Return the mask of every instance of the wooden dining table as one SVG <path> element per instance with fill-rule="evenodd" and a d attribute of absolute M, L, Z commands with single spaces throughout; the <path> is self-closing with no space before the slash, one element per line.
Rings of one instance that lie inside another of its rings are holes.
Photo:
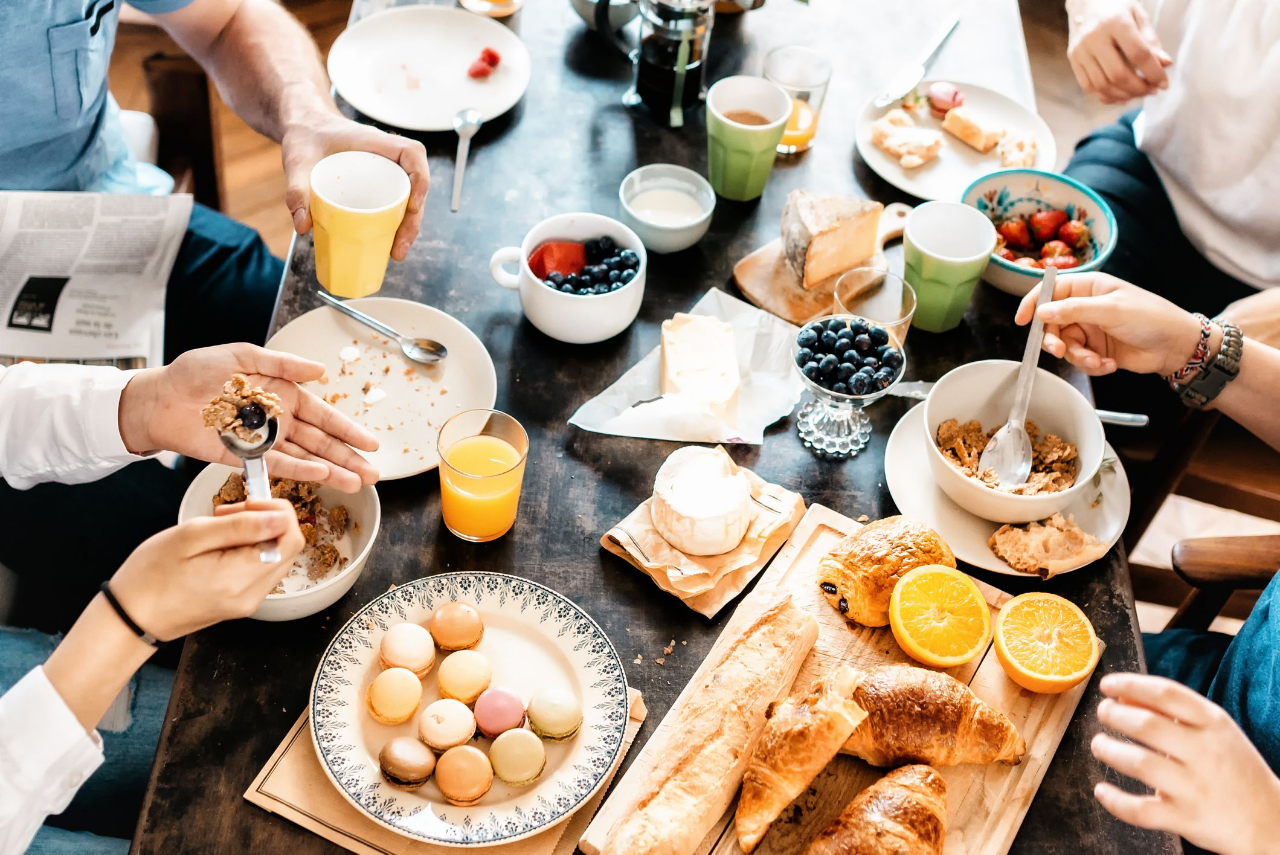
<path fill-rule="evenodd" d="M 680 444 L 589 433 L 567 425 L 569 416 L 658 344 L 660 323 L 718 286 L 736 295 L 730 271 L 737 260 L 776 236 L 784 197 L 794 189 L 912 202 L 871 172 L 854 151 L 855 116 L 891 73 L 917 52 L 945 12 L 962 8 L 964 18 L 936 59 L 931 74 L 994 88 L 1034 110 L 1034 95 L 1016 0 L 959 3 L 948 0 L 774 0 L 750 13 L 716 17 L 706 82 L 737 73 L 760 74 L 763 52 L 782 43 L 804 43 L 820 48 L 834 60 L 834 72 L 813 150 L 778 160 L 763 197 L 752 203 L 719 202 L 709 232 L 697 246 L 677 254 L 652 257 L 640 316 L 626 331 L 598 345 L 568 346 L 539 333 L 522 315 L 517 294 L 494 285 L 488 259 L 498 247 L 519 244 L 529 227 L 551 214 L 580 210 L 617 215 L 620 180 L 639 165 L 666 161 L 706 172 L 707 145 L 703 109 L 692 110 L 683 129 L 662 128 L 643 110 L 620 103 L 633 74 L 629 59 L 585 27 L 566 0 L 529 0 L 506 22 L 529 47 L 533 71 L 528 93 L 510 113 L 485 125 L 473 141 L 460 212 L 448 211 L 455 135 L 423 134 L 434 175 L 421 232 L 406 261 L 390 265 L 380 294 L 428 303 L 458 318 L 482 339 L 497 369 L 497 407 L 521 420 L 531 441 L 517 525 L 494 543 L 472 544 L 449 534 L 442 521 L 436 472 L 379 484 L 383 526 L 362 575 L 347 595 L 317 616 L 285 623 L 234 621 L 187 638 L 133 849 L 140 853 L 315 853 L 340 851 L 335 845 L 247 802 L 242 794 L 306 706 L 314 670 L 323 650 L 351 614 L 391 585 L 444 571 L 496 570 L 535 579 L 567 595 L 594 616 L 622 655 L 630 685 L 642 692 L 650 714 L 629 762 L 696 670 L 733 609 L 705 619 L 659 589 L 644 575 L 600 547 L 600 535 L 649 496 L 658 465 Z M 1015 853 L 1172 853 L 1181 851 L 1176 837 L 1132 827 L 1112 818 L 1091 796 L 1097 781 L 1121 779 L 1091 757 L 1101 674 L 1145 669 L 1126 559 L 1120 546 L 1086 569 L 1046 581 L 974 573 L 1012 594 L 1034 589 L 1054 591 L 1082 606 L 1107 648 L 1012 846 Z M 890 396 L 869 407 L 874 433 L 865 451 L 850 460 L 819 460 L 801 445 L 790 417 L 767 429 L 763 444 L 731 446 L 732 458 L 766 478 L 851 517 L 895 514 L 882 462 L 889 431 L 915 402 Z M 981 358 L 1020 358 L 1026 335 L 1011 322 L 1016 300 L 982 284 L 959 328 L 945 334 L 911 332 L 907 379 L 934 380 L 955 366 Z M 292 247 L 272 330 L 318 306 L 312 240 L 304 235 Z M 1087 379 L 1046 358 L 1042 362 L 1088 392 Z M 356 0 L 353 18 L 390 4 L 384 0 Z M 672 638 L 684 642 L 660 664 L 653 662 Z M 889 260 L 901 270 L 901 250 L 891 246 Z"/>

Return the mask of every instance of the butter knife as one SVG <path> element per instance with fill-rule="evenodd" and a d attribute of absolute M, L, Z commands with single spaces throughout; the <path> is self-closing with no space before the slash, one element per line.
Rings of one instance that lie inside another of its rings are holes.
<path fill-rule="evenodd" d="M 915 89 L 924 77 L 927 67 L 943 44 L 959 23 L 961 17 L 957 14 L 950 17 L 933 35 L 916 62 L 895 72 L 873 102 L 875 108 L 882 109 L 899 100 Z"/>

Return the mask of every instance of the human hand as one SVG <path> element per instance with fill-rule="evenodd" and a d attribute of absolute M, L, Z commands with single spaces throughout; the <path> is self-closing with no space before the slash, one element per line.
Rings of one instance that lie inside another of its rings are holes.
<path fill-rule="evenodd" d="M 1109 674 L 1101 680 L 1101 690 L 1106 697 L 1097 708 L 1102 724 L 1136 741 L 1126 742 L 1100 732 L 1092 741 L 1093 756 L 1122 774 L 1143 782 L 1155 791 L 1151 796 L 1128 793 L 1108 782 L 1098 782 L 1093 793 L 1104 808 L 1121 820 L 1140 827 L 1159 829 L 1180 835 L 1200 847 L 1227 855 L 1247 855 L 1274 851 L 1274 817 L 1280 814 L 1280 780 L 1225 710 L 1186 687 L 1166 678 L 1137 674 Z"/>
<path fill-rule="evenodd" d="M 1148 96 L 1168 86 L 1168 78 L 1164 68 L 1172 64 L 1172 58 L 1161 47 L 1150 18 L 1139 0 L 1068 0 L 1069 28 L 1068 58 L 1081 88 L 1105 103 L 1123 103 L 1133 98 Z"/>
<path fill-rule="evenodd" d="M 315 164 L 330 154 L 353 150 L 366 151 L 381 155 L 399 164 L 410 177 L 411 187 L 405 215 L 398 229 L 392 247 L 391 258 L 402 262 L 419 231 L 430 180 L 428 163 L 424 146 L 418 141 L 386 133 L 370 126 L 357 123 L 335 113 L 318 111 L 305 120 L 291 124 L 282 137 L 282 154 L 287 180 L 286 203 L 291 213 L 296 231 L 303 235 L 313 227 L 309 206 L 311 172 Z"/>
<path fill-rule="evenodd" d="M 287 500 L 249 501 L 240 512 L 198 518 L 163 531 L 140 544 L 111 579 L 111 589 L 127 613 L 145 630 L 165 642 L 221 621 L 249 616 L 282 579 L 305 544 L 293 507 Z M 260 560 L 260 546 L 275 539 L 281 560 L 267 565 Z"/>
<path fill-rule="evenodd" d="M 1171 374 L 1186 365 L 1198 346 L 1201 330 L 1198 320 L 1166 299 L 1110 275 L 1101 273 L 1059 274 L 1052 301 L 1041 308 L 1039 314 L 1045 324 L 1043 349 L 1056 357 L 1063 358 L 1089 375 L 1100 376 L 1123 369 L 1137 373 Z M 1042 283 L 1024 297 L 1015 316 L 1017 325 L 1027 325 L 1033 318 Z"/>
<path fill-rule="evenodd" d="M 1247 338 L 1273 347 L 1280 347 L 1280 288 L 1264 288 L 1258 293 L 1231 303 L 1222 313 L 1222 316 L 1236 324 Z"/>
<path fill-rule="evenodd" d="M 283 409 L 275 448 L 266 457 L 269 471 L 277 476 L 324 483 L 349 493 L 378 480 L 378 471 L 351 448 L 374 452 L 379 444 L 372 434 L 310 392 L 296 384 L 321 378 L 325 366 L 296 356 L 240 343 L 188 351 L 163 368 L 143 370 L 132 378 L 122 393 L 119 406 L 121 435 L 127 448 L 135 453 L 166 449 L 199 459 L 239 466 L 241 462 L 224 447 L 216 431 L 204 425 L 200 412 L 234 373 L 246 374 L 251 384 L 279 395 Z"/>

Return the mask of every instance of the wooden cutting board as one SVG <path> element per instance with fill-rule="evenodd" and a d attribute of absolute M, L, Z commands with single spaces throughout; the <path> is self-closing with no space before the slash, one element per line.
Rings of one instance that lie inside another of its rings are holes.
<path fill-rule="evenodd" d="M 578 843 L 585 855 L 598 855 L 608 833 L 657 758 L 662 755 L 669 741 L 680 737 L 668 729 L 695 686 L 703 685 L 703 672 L 716 657 L 715 651 L 731 643 L 762 611 L 788 593 L 819 619 L 819 638 L 803 664 L 792 691 L 799 692 L 842 663 L 859 667 L 912 662 L 897 645 L 889 628 L 869 628 L 847 623 L 823 598 L 813 575 L 820 560 L 842 537 L 860 527 L 858 523 L 824 506 L 813 504 L 751 594 L 737 608 L 698 673 L 690 681 Z M 1088 682 L 1060 695 L 1040 695 L 1023 690 L 1007 679 L 990 646 L 979 659 L 947 673 L 968 684 L 977 695 L 1007 716 L 1027 741 L 1027 753 L 1019 766 L 956 766 L 939 769 L 948 785 L 947 855 L 1003 855 L 1007 853 Z M 755 851 L 764 855 L 796 855 L 862 790 L 885 772 L 841 753 L 779 819 Z M 699 846 L 697 855 L 741 855 L 733 823 L 736 801 Z M 1011 596 L 977 580 L 993 614 Z"/>
<path fill-rule="evenodd" d="M 734 266 L 734 278 L 739 289 L 751 303 L 792 323 L 800 325 L 815 317 L 832 313 L 834 306 L 834 289 L 840 275 L 830 277 L 811 289 L 804 289 L 785 262 L 780 237 L 743 258 Z M 876 250 L 872 257 L 859 266 L 872 267 L 887 270 L 888 266 L 883 249 L 888 241 L 901 237 L 911 206 L 901 203 L 892 203 L 883 209 L 879 220 Z"/>

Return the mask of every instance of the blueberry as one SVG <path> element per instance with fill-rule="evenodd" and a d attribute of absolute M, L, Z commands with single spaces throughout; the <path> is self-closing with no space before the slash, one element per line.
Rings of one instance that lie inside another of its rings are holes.
<path fill-rule="evenodd" d="M 819 339 L 817 333 L 810 328 L 806 328 L 799 333 L 797 337 L 797 342 L 800 347 L 812 349 L 817 345 Z"/>
<path fill-rule="evenodd" d="M 805 347 L 801 347 L 797 352 L 795 357 L 797 365 L 803 366 L 814 359 L 813 351 L 809 348 Z"/>
<path fill-rule="evenodd" d="M 588 296 L 593 294 L 593 290 L 592 286 L 585 286 L 577 288 L 576 294 L 580 296 Z"/>
<path fill-rule="evenodd" d="M 601 249 L 599 240 L 595 239 L 584 241 L 584 251 L 588 264 L 594 264 L 601 256 Z"/>
<path fill-rule="evenodd" d="M 838 339 L 835 333 L 829 330 L 822 332 L 820 338 L 821 346 L 824 351 L 829 352 L 833 350 Z"/>
<path fill-rule="evenodd" d="M 615 291 L 623 287 L 627 283 L 620 281 L 610 284 L 609 288 L 610 292 Z"/>
<path fill-rule="evenodd" d="M 838 375 L 841 380 L 847 380 L 857 373 L 857 367 L 851 363 L 847 362 L 842 362 L 838 368 Z"/>
<path fill-rule="evenodd" d="M 871 389 L 871 379 L 866 375 L 859 373 L 854 376 L 850 383 L 851 392 L 855 395 L 867 395 Z"/>
<path fill-rule="evenodd" d="M 829 377 L 835 375 L 838 369 L 839 363 L 838 359 L 833 355 L 828 354 L 822 358 L 819 364 L 822 375 Z"/>
<path fill-rule="evenodd" d="M 237 415 L 243 426 L 249 430 L 255 431 L 264 426 L 267 420 L 265 411 L 259 403 L 250 403 L 238 409 Z"/>
<path fill-rule="evenodd" d="M 873 346 L 872 341 L 867 334 L 860 334 L 854 338 L 854 349 L 860 354 L 866 354 L 871 351 Z"/>
<path fill-rule="evenodd" d="M 597 284 L 602 284 L 606 285 L 610 283 L 610 273 L 614 272 L 602 266 L 599 266 L 593 279 Z"/>
<path fill-rule="evenodd" d="M 872 343 L 878 346 L 887 344 L 889 341 L 889 336 L 887 330 L 880 326 L 871 326 L 869 333 Z"/>
<path fill-rule="evenodd" d="M 883 361 L 884 355 L 886 351 L 893 349 L 891 345 L 882 345 L 875 348 L 876 353 L 878 357 Z"/>
<path fill-rule="evenodd" d="M 879 369 L 882 363 L 879 360 L 872 356 L 867 356 L 861 360 L 860 366 L 872 369 L 874 371 Z"/>
<path fill-rule="evenodd" d="M 608 281 L 612 284 L 620 284 L 622 280 L 622 275 L 621 271 L 615 269 L 610 271 L 608 275 Z"/>
<path fill-rule="evenodd" d="M 864 319 L 858 318 L 851 322 L 850 326 L 855 335 L 863 335 L 869 333 L 869 324 Z"/>
<path fill-rule="evenodd" d="M 840 329 L 847 327 L 848 325 L 845 320 L 838 318 L 833 318 L 825 322 L 826 329 L 834 333 L 838 333 Z"/>
<path fill-rule="evenodd" d="M 638 268 L 640 261 L 637 253 L 630 249 L 626 249 L 617 254 L 624 266 L 630 269 Z"/>
<path fill-rule="evenodd" d="M 565 282 L 565 277 L 562 273 L 552 271 L 547 277 L 547 281 L 558 287 L 563 285 Z"/>
<path fill-rule="evenodd" d="M 891 369 L 896 370 L 902 367 L 904 360 L 902 353 L 895 349 L 890 348 L 884 352 L 881 358 L 882 364 Z"/>
<path fill-rule="evenodd" d="M 820 365 L 815 361 L 810 361 L 801 368 L 803 374 L 808 378 L 816 382 L 819 378 L 820 374 Z"/>
<path fill-rule="evenodd" d="M 603 236 L 598 239 L 598 243 L 602 256 L 607 258 L 614 255 L 617 248 L 616 242 L 610 236 Z"/>
<path fill-rule="evenodd" d="M 624 269 L 621 273 L 621 282 L 624 284 L 631 282 L 636 276 L 638 272 L 634 269 Z"/>
<path fill-rule="evenodd" d="M 849 388 L 844 382 L 837 382 L 831 387 L 831 391 L 840 394 L 849 394 Z"/>
<path fill-rule="evenodd" d="M 574 285 L 568 284 L 567 282 L 561 286 L 560 285 L 560 290 L 564 293 L 572 294 L 576 292 L 576 289 Z"/>
<path fill-rule="evenodd" d="M 848 339 L 837 337 L 836 341 L 834 342 L 833 353 L 838 356 L 842 357 L 853 348 L 853 343 Z"/>
<path fill-rule="evenodd" d="M 863 367 L 859 369 L 857 373 L 865 376 L 869 378 L 874 375 L 874 370 L 871 368 L 864 365 Z"/>
<path fill-rule="evenodd" d="M 575 288 L 579 287 L 581 282 L 580 277 L 576 274 L 569 274 L 565 279 L 565 283 Z"/>
<path fill-rule="evenodd" d="M 837 337 L 843 339 L 847 339 L 851 341 L 856 336 L 852 329 L 846 326 L 837 331 Z"/>
<path fill-rule="evenodd" d="M 622 269 L 623 265 L 620 258 L 614 256 L 605 258 L 602 263 L 605 268 L 610 271 L 614 271 Z"/>

